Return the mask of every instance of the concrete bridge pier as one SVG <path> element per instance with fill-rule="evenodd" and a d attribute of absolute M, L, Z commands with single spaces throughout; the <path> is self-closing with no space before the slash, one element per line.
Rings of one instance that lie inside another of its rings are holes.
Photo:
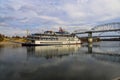
<path fill-rule="evenodd" d="M 92 33 L 93 32 L 89 32 L 88 35 L 88 43 L 92 43 L 93 42 Z"/>
<path fill-rule="evenodd" d="M 92 45 L 93 47 L 92 43 L 88 43 L 88 53 L 92 53 Z"/>
<path fill-rule="evenodd" d="M 93 40 L 92 36 L 92 32 L 89 32 L 88 35 L 88 53 L 92 53 L 92 44 Z"/>

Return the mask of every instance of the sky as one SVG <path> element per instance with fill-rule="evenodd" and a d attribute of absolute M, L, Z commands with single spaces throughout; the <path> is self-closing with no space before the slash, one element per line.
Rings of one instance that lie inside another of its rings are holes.
<path fill-rule="evenodd" d="M 88 30 L 92 28 L 95 25 L 106 23 L 116 22 L 120 22 L 120 0 L 0 0 L 0 33 L 11 36 L 12 35 L 26 35 L 26 30 L 29 30 L 29 33 L 40 32 L 47 30 L 54 30 L 56 31 L 61 27 L 66 30 L 72 32 L 79 29 L 80 30 Z"/>

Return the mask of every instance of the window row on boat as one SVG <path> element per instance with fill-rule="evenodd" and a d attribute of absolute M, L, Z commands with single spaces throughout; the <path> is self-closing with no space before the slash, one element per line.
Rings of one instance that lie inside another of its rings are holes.
<path fill-rule="evenodd" d="M 36 37 L 32 37 L 28 39 L 30 39 L 41 40 L 58 40 L 58 38 L 44 38 Z"/>
<path fill-rule="evenodd" d="M 33 34 L 28 36 L 56 36 L 61 37 L 59 36 L 66 37 L 74 37 L 76 35 L 68 34 Z"/>

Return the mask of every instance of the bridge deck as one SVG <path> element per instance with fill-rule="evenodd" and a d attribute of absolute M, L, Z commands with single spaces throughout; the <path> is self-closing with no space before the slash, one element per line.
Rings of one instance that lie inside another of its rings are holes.
<path fill-rule="evenodd" d="M 120 29 L 115 29 L 111 30 L 102 30 L 96 31 L 92 30 L 90 31 L 80 32 L 72 33 L 75 34 L 83 34 L 88 33 L 92 33 L 105 32 L 109 32 L 116 31 L 120 31 Z"/>

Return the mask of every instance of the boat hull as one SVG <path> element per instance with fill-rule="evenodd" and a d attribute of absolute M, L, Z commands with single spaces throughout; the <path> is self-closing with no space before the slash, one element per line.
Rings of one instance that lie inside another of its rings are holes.
<path fill-rule="evenodd" d="M 59 44 L 55 43 L 48 44 L 46 43 L 41 44 L 29 43 L 22 43 L 22 46 L 43 46 L 56 45 L 71 45 L 82 44 L 81 42 L 77 43 L 67 43 L 61 44 L 57 43 Z"/>

